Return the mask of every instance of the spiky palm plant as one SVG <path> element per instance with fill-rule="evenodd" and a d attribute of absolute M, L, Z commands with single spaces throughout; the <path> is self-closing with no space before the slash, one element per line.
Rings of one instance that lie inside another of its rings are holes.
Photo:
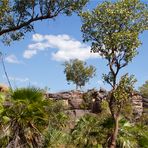
<path fill-rule="evenodd" d="M 91 147 L 96 148 L 105 146 L 103 147 L 105 147 L 107 143 L 108 135 L 110 135 L 110 130 L 113 126 L 112 125 L 112 120 L 110 125 L 110 119 L 112 118 L 105 118 L 108 116 L 101 116 L 101 114 L 97 116 L 92 114 L 90 115 L 86 115 L 79 120 L 74 128 L 72 132 L 72 140 L 73 144 L 77 147 L 84 147 L 89 148 Z"/>
<path fill-rule="evenodd" d="M 70 138 L 68 131 L 68 126 L 67 122 L 69 118 L 68 117 L 64 111 L 64 107 L 62 102 L 60 101 L 52 101 L 51 105 L 48 109 L 48 110 L 50 117 L 49 123 L 48 126 L 44 132 L 44 140 L 43 147 L 47 148 L 49 147 L 51 148 L 60 147 L 58 148 L 66 146 Z"/>
<path fill-rule="evenodd" d="M 133 132 L 133 129 L 131 129 L 135 127 L 130 123 L 127 121 L 122 119 L 120 122 L 120 126 L 121 128 L 119 130 L 119 134 L 117 140 L 117 146 L 123 148 L 136 148 L 138 147 L 138 143 L 136 142 L 138 142 L 136 138 L 136 136 Z"/>
<path fill-rule="evenodd" d="M 67 116 L 63 113 L 63 105 L 59 102 L 57 102 L 50 100 L 45 99 L 44 95 L 42 90 L 35 88 L 20 88 L 22 89 L 17 89 L 6 99 L 2 99 L 5 100 L 1 104 L 2 108 L 0 114 L 1 118 L 0 123 L 1 127 L 0 132 L 0 147 L 21 147 L 19 148 L 29 147 L 34 148 L 43 147 L 46 142 L 47 147 L 53 144 L 54 143 L 58 143 L 57 140 L 58 134 L 60 137 L 63 131 L 62 130 L 65 126 L 65 121 L 67 120 Z"/>
<path fill-rule="evenodd" d="M 7 101 L 7 106 L 4 102 L 4 108 L 2 112 L 1 113 L 1 125 L 3 126 L 3 130 L 1 130 L 1 136 L 0 143 L 5 139 L 7 139 L 7 146 L 10 147 L 38 147 L 42 144 L 42 138 L 43 136 L 41 131 L 48 125 L 49 117 L 46 110 L 49 104 L 50 103 L 46 100 L 44 98 L 42 91 L 36 88 L 23 88 L 21 89 L 17 89 L 13 92 L 12 93 L 10 97 Z M 4 136 L 4 132 L 8 134 Z"/>
<path fill-rule="evenodd" d="M 147 129 L 148 127 L 145 125 L 137 123 L 131 123 L 128 121 L 124 119 L 123 118 L 120 122 L 120 125 L 121 129 L 120 127 L 119 134 L 117 140 L 117 146 L 123 148 L 137 148 L 141 147 L 143 148 L 147 148 L 148 142 L 148 133 Z"/>
<path fill-rule="evenodd" d="M 92 115 L 87 115 L 81 118 L 78 121 L 72 132 L 72 142 L 74 146 L 79 148 L 83 147 L 90 148 L 90 147 L 97 148 L 100 146 L 104 147 L 108 147 L 108 143 L 110 142 L 111 137 L 111 133 L 113 129 L 114 124 L 112 118 L 105 113 L 100 113 L 99 115 L 95 116 L 91 114 Z M 147 148 L 148 142 L 148 135 L 147 126 L 143 124 L 135 123 L 131 123 L 127 120 L 125 118 L 121 118 L 120 122 L 119 123 L 120 125 L 119 134 L 117 138 L 117 147 L 120 148 Z"/>

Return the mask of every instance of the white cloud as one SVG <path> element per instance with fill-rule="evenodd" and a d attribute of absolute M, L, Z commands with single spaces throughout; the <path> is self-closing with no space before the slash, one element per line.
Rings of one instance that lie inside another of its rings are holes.
<path fill-rule="evenodd" d="M 63 61 L 78 58 L 76 59 L 85 60 L 92 58 L 97 58 L 99 57 L 98 53 L 90 53 L 90 46 L 87 45 L 75 39 L 74 39 L 68 35 L 64 34 L 60 35 L 48 35 L 34 34 L 32 38 L 32 40 L 35 42 L 32 44 L 28 45 L 28 49 L 26 50 L 25 51 L 23 55 L 25 59 L 26 58 L 29 59 L 35 55 L 40 51 L 43 51 L 48 49 L 51 48 L 57 49 L 57 52 L 53 53 L 52 54 L 52 58 L 57 61 Z"/>
<path fill-rule="evenodd" d="M 37 50 L 33 50 L 29 49 L 31 50 L 25 50 L 24 55 L 23 53 L 24 58 L 29 59 L 33 56 L 37 54 Z"/>
<path fill-rule="evenodd" d="M 16 64 L 20 64 L 21 63 L 14 54 L 10 54 L 12 55 L 7 56 L 5 59 L 6 62 Z"/>

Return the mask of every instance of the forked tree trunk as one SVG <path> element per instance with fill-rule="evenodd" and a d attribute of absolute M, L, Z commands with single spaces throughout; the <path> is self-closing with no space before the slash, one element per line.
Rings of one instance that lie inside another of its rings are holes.
<path fill-rule="evenodd" d="M 119 128 L 119 116 L 116 116 L 116 118 L 114 118 L 115 125 L 113 135 L 112 133 L 111 142 L 109 148 L 116 148 L 116 142 Z"/>

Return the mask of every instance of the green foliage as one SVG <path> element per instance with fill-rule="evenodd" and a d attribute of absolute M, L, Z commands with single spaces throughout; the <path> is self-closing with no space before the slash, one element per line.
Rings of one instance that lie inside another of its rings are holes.
<path fill-rule="evenodd" d="M 81 108 L 86 109 L 90 109 L 92 106 L 93 101 L 96 97 L 96 92 L 93 88 L 92 90 L 90 90 L 83 94 L 83 101 L 81 107 Z"/>
<path fill-rule="evenodd" d="M 109 100 L 110 104 L 110 108 L 112 115 L 116 116 L 120 116 L 121 113 L 124 117 L 126 117 L 130 119 L 132 116 L 132 112 L 133 114 L 132 109 L 131 98 L 134 86 L 134 84 L 136 81 L 136 80 L 132 74 L 132 76 L 128 76 L 128 74 L 126 74 L 122 76 L 120 80 L 118 85 L 117 85 L 115 89 L 112 90 L 112 92 L 110 92 L 110 96 Z"/>
<path fill-rule="evenodd" d="M 14 40 L 18 40 L 24 37 L 25 33 L 32 31 L 34 26 L 33 22 L 35 22 L 39 20 L 49 19 L 53 19 L 57 16 L 61 14 L 70 15 L 74 12 L 79 12 L 87 2 L 89 0 L 10 0 L 0 0 L 0 36 L 2 36 L 3 40 L 4 43 L 8 44 L 12 41 Z"/>
<path fill-rule="evenodd" d="M 19 143 L 21 145 L 35 146 L 42 141 L 36 141 L 35 138 L 41 138 L 41 135 L 40 130 L 43 130 L 43 125 L 47 125 L 48 121 L 48 117 L 46 114 L 45 110 L 45 106 L 48 106 L 47 101 L 45 101 L 42 93 L 39 89 L 31 88 L 21 88 L 23 89 L 18 89 L 13 92 L 9 100 L 7 100 L 7 101 L 9 105 L 7 106 L 4 105 L 4 109 L 2 113 L 1 114 L 1 119 L 2 117 L 1 124 L 3 125 L 1 130 L 6 132 L 9 135 L 3 135 L 0 141 L 2 141 L 7 137 L 7 144 L 11 145 L 11 143 L 15 143 L 18 147 Z M 6 122 L 5 118 L 8 118 L 8 122 Z M 20 140 L 16 139 L 20 138 Z"/>
<path fill-rule="evenodd" d="M 33 148 L 40 147 L 69 147 L 73 148 L 76 147 L 80 148 L 82 147 L 91 148 L 89 147 L 97 148 L 108 147 L 108 141 L 110 141 L 115 122 L 111 116 L 107 100 L 103 100 L 101 103 L 102 112 L 98 114 L 87 114 L 80 118 L 76 123 L 74 128 L 69 132 L 68 125 L 68 116 L 64 113 L 64 109 L 61 101 L 46 100 L 43 95 L 43 91 L 39 89 L 35 88 L 23 88 L 21 89 L 17 89 L 9 95 L 1 92 L 0 97 L 0 147 L 5 147 L 9 146 L 13 147 L 14 143 L 18 146 L 35 147 Z M 143 123 L 143 119 L 136 123 L 131 123 L 123 118 L 119 122 L 119 133 L 117 139 L 117 147 L 132 148 L 136 148 L 141 147 L 146 148 L 148 139 L 147 125 Z M 130 90 L 127 82 L 131 82 L 132 78 L 127 77 L 127 75 L 121 78 L 119 87 L 127 85 L 124 90 Z"/>
<path fill-rule="evenodd" d="M 108 98 L 110 111 L 114 120 L 115 124 L 114 130 L 112 134 L 110 145 L 109 147 L 116 147 L 116 143 L 118 132 L 119 126 L 120 116 L 123 111 L 122 109 L 129 103 L 129 99 L 133 86 L 133 82 L 132 78 L 126 76 L 126 75 L 122 77 L 118 84 L 118 74 L 122 68 L 126 66 L 135 56 L 138 52 L 137 49 L 141 43 L 140 44 L 139 36 L 143 31 L 148 30 L 148 6 L 138 0 L 122 0 L 113 2 L 106 1 L 99 5 L 93 10 L 91 12 L 87 11 L 80 14 L 83 22 L 82 29 L 84 40 L 85 42 L 91 41 L 92 43 L 91 47 L 91 51 L 99 53 L 101 56 L 107 60 L 107 65 L 109 68 L 109 73 L 103 75 L 104 81 L 108 83 L 112 88 L 112 89 Z"/>
<path fill-rule="evenodd" d="M 27 101 L 30 103 L 36 102 L 38 101 L 42 101 L 44 97 L 43 96 L 43 92 L 39 89 L 32 87 L 33 88 L 27 87 L 29 88 L 25 88 L 17 89 L 12 93 L 11 98 L 15 101 L 20 101 L 18 100 Z"/>
<path fill-rule="evenodd" d="M 107 100 L 102 100 L 101 104 L 101 108 L 103 113 L 110 114 L 110 112 L 109 105 Z"/>
<path fill-rule="evenodd" d="M 84 147 L 88 148 L 92 147 L 96 148 L 101 145 L 101 146 L 104 145 L 104 147 L 108 138 L 109 131 L 110 131 L 108 121 L 110 122 L 110 121 L 105 119 L 107 118 L 102 116 L 88 115 L 86 115 L 80 119 L 77 123 L 72 132 L 72 141 L 76 148 L 77 147 Z M 105 124 L 106 126 L 107 124 L 108 128 L 105 128 Z"/>
<path fill-rule="evenodd" d="M 88 147 L 88 148 L 92 147 L 97 148 L 98 146 L 107 147 L 108 147 L 108 140 L 110 140 L 111 136 L 111 132 L 113 128 L 114 124 L 112 118 L 105 113 L 103 111 L 103 115 L 102 112 L 99 116 L 91 115 L 86 115 L 79 120 L 76 125 L 72 132 L 72 141 L 74 146 L 79 148 L 84 147 Z M 120 127 L 119 132 L 117 139 L 117 147 L 121 148 L 140 148 L 138 147 L 146 148 L 147 146 L 148 134 L 147 130 L 147 126 L 141 124 L 135 123 L 131 123 L 125 119 L 123 118 L 122 118 L 119 123 Z"/>
<path fill-rule="evenodd" d="M 64 64 L 65 68 L 64 73 L 66 74 L 66 78 L 68 82 L 74 82 L 72 83 L 76 84 L 76 90 L 79 86 L 81 88 L 83 86 L 88 82 L 90 78 L 92 78 L 95 74 L 96 69 L 91 65 L 92 66 L 86 66 L 86 63 L 77 59 L 73 60 L 68 61 L 70 62 L 65 62 Z"/>
<path fill-rule="evenodd" d="M 120 124 L 119 135 L 117 141 L 117 146 L 125 148 L 140 148 L 138 147 L 146 148 L 147 146 L 148 137 L 147 126 L 143 125 L 144 124 L 135 123 L 131 123 L 128 121 L 124 119 L 121 119 Z"/>
<path fill-rule="evenodd" d="M 8 9 L 8 0 L 0 0 L 0 23 L 2 20 L 2 18 L 5 13 Z"/>
<path fill-rule="evenodd" d="M 60 130 L 53 128 L 49 129 L 48 130 L 45 134 L 45 141 L 43 145 L 43 147 L 48 148 L 48 147 L 52 148 L 59 147 L 66 145 L 70 140 L 70 138 L 69 134 Z"/>
<path fill-rule="evenodd" d="M 145 84 L 142 85 L 139 89 L 139 90 L 144 97 L 148 98 L 148 81 L 146 81 Z"/>
<path fill-rule="evenodd" d="M 0 115 L 2 113 L 4 109 L 3 104 L 3 103 L 5 99 L 5 94 L 1 92 L 0 93 Z"/>
<path fill-rule="evenodd" d="M 132 91 L 133 93 L 134 84 L 136 81 L 134 77 L 135 76 L 131 76 L 129 77 L 127 73 L 126 75 L 122 76 L 119 82 L 119 83 L 113 93 L 113 95 L 117 103 L 117 104 L 121 104 L 121 106 L 130 98 Z"/>
<path fill-rule="evenodd" d="M 140 117 L 138 122 L 142 125 L 148 126 L 148 114 L 147 113 L 143 113 L 141 117 Z"/>
<path fill-rule="evenodd" d="M 117 141 L 117 145 L 118 147 L 127 148 L 136 148 L 138 145 L 136 138 L 136 135 L 134 135 L 132 127 L 133 128 L 134 128 L 132 124 L 127 121 L 123 119 L 120 121 L 120 126 L 121 128 L 119 130 L 119 135 Z"/>
<path fill-rule="evenodd" d="M 57 129 L 62 129 L 66 120 L 67 120 L 67 116 L 63 113 L 62 104 L 57 103 L 50 100 L 45 99 L 42 90 L 35 88 L 24 88 L 20 89 L 17 89 L 13 92 L 12 93 L 9 98 L 5 99 L 1 105 L 3 106 L 3 110 L 1 112 L 0 117 L 1 115 L 0 126 L 0 146 L 3 147 L 12 146 L 15 142 L 16 146 L 19 146 L 25 145 L 28 147 L 40 147 L 43 145 L 45 137 L 46 137 L 45 131 L 48 131 L 49 127 L 52 128 L 59 130 Z"/>
<path fill-rule="evenodd" d="M 91 50 L 94 52 L 98 52 L 103 58 L 107 59 L 110 70 L 109 74 L 105 75 L 104 74 L 105 81 L 111 85 L 113 88 L 116 83 L 116 78 L 118 73 L 120 69 L 126 66 L 133 58 L 137 53 L 137 48 L 139 47 L 140 43 L 139 38 L 139 34 L 148 29 L 148 10 L 146 5 L 142 3 L 138 0 L 121 0 L 123 1 L 109 2 L 104 2 L 96 7 L 92 12 L 86 11 L 88 12 L 83 12 L 81 15 L 83 23 L 82 28 L 83 35 L 84 39 L 84 41 L 92 41 L 92 45 Z"/>
<path fill-rule="evenodd" d="M 137 0 L 123 0 L 112 3 L 110 2 L 104 2 L 96 7 L 92 12 L 85 12 L 80 14 L 82 18 L 83 22 L 82 30 L 84 38 L 84 41 L 92 41 L 92 51 L 97 52 L 108 61 L 108 65 L 110 70 L 108 74 L 103 75 L 104 80 L 111 85 L 113 89 L 110 93 L 110 98 L 101 102 L 101 107 L 102 111 L 99 115 L 88 114 L 78 120 L 73 130 L 69 134 L 66 125 L 68 118 L 64 111 L 62 103 L 45 99 L 42 90 L 35 88 L 28 88 L 16 89 L 15 91 L 8 95 L 0 93 L 0 147 L 22 147 L 71 147 L 84 147 L 88 148 L 93 147 L 95 148 L 108 147 L 108 142 L 112 140 L 113 131 L 118 130 L 118 136 L 114 138 L 117 142 L 116 147 L 131 148 L 139 148 L 137 147 L 147 148 L 148 142 L 147 122 L 145 122 L 145 118 L 142 119 L 140 123 L 131 123 L 124 119 L 120 119 L 122 114 L 127 120 L 131 112 L 130 98 L 135 80 L 132 75 L 130 78 L 126 73 L 117 83 L 117 76 L 120 70 L 128 64 L 138 52 L 137 49 L 140 45 L 139 34 L 148 29 L 148 10 L 146 5 Z M 51 19 L 61 14 L 71 15 L 73 11 L 79 11 L 86 4 L 87 0 L 37 0 L 33 1 L 27 0 L 15 0 L 11 1 L 5 0 L 0 0 L 0 36 L 7 45 L 13 40 L 20 40 L 25 34 L 25 33 L 33 30 L 33 22 L 45 19 Z M 72 60 L 64 64 L 65 68 L 64 72 L 68 82 L 73 82 L 78 87 L 84 86 L 95 73 L 95 68 L 92 66 L 86 66 L 86 63 L 78 60 Z M 89 109 L 93 96 L 87 93 L 84 97 L 85 104 L 84 107 Z M 140 88 L 140 91 L 144 97 L 148 97 L 148 81 Z M 115 126 L 115 120 L 113 120 L 118 118 L 119 127 Z"/>
<path fill-rule="evenodd" d="M 102 112 L 96 115 L 97 114 L 87 114 L 80 118 L 77 122 L 75 126 L 72 130 L 71 136 L 72 136 L 71 140 L 71 144 L 75 145 L 73 146 L 79 148 L 84 147 L 91 148 L 89 147 L 98 148 L 107 147 L 108 145 L 108 141 L 110 137 L 112 131 L 113 125 L 113 121 L 111 117 L 108 105 L 108 102 L 105 100 L 104 99 L 101 103 Z"/>
<path fill-rule="evenodd" d="M 62 103 L 63 102 L 57 101 L 51 101 L 50 106 L 48 108 L 48 112 L 49 118 L 48 125 L 44 131 L 43 130 L 44 140 L 42 147 L 50 147 L 52 148 L 56 147 L 60 147 L 61 145 L 65 145 L 69 140 L 69 136 L 67 131 L 66 133 L 67 125 L 68 124 L 66 124 L 69 118 L 68 117 L 64 112 L 64 107 Z"/>
<path fill-rule="evenodd" d="M 121 1 L 118 1 L 113 3 L 111 2 L 104 2 L 96 7 L 92 12 L 85 12 L 81 14 L 83 22 L 82 31 L 84 34 L 84 40 L 87 41 L 93 41 L 92 48 L 92 50 L 98 51 L 103 56 L 108 59 L 110 56 L 114 56 L 111 52 L 111 48 L 115 47 L 115 52 L 125 52 L 126 50 L 126 55 L 124 55 L 124 59 L 123 60 L 127 61 L 131 60 L 134 55 L 135 54 L 132 54 L 139 45 L 139 41 L 138 37 L 139 33 L 143 32 L 144 30 L 148 29 L 147 17 L 148 13 L 146 5 L 142 4 L 139 0 L 125 0 Z M 104 45 L 105 47 L 102 46 Z"/>

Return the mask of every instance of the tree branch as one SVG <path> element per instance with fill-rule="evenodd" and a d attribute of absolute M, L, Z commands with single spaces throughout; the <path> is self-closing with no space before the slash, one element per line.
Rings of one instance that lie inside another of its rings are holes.
<path fill-rule="evenodd" d="M 58 9 L 55 13 L 54 15 L 48 15 L 50 14 L 38 16 L 37 14 L 37 16 L 32 18 L 27 21 L 20 24 L 18 24 L 15 26 L 11 28 L 5 29 L 0 31 L 0 36 L 6 33 L 18 30 L 26 26 L 27 26 L 36 21 L 42 20 L 49 19 L 56 17 L 64 8 L 60 8 L 62 9 Z"/>

